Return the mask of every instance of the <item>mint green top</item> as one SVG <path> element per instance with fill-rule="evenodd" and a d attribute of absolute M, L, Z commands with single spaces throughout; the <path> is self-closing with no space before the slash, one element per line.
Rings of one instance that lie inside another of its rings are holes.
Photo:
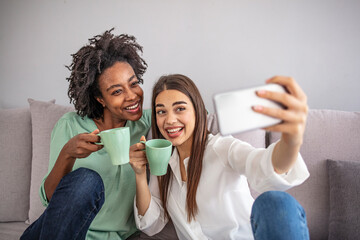
<path fill-rule="evenodd" d="M 129 163 L 124 165 L 114 166 L 104 148 L 89 155 L 87 158 L 77 159 L 74 165 L 73 170 L 83 167 L 91 169 L 99 173 L 103 181 L 105 188 L 105 202 L 91 224 L 86 237 L 87 240 L 111 240 L 119 240 L 125 239 L 137 231 L 133 214 L 134 195 L 136 191 L 135 174 Z M 56 124 L 51 135 L 50 156 L 48 173 L 43 180 L 39 192 L 41 201 L 45 207 L 48 203 L 44 188 L 44 182 L 53 167 L 62 148 L 71 138 L 80 133 L 90 133 L 97 129 L 93 120 L 87 117 L 82 118 L 74 112 L 69 112 L 62 116 Z M 130 127 L 130 139 L 132 145 L 140 141 L 142 135 L 146 136 L 150 130 L 151 122 L 151 109 L 143 111 L 142 117 L 137 121 L 127 121 L 125 126 Z"/>

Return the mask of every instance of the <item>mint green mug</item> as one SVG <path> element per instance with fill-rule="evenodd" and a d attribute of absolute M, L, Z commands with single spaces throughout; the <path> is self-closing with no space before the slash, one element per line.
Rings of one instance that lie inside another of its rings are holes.
<path fill-rule="evenodd" d="M 113 165 L 122 165 L 128 163 L 129 163 L 130 136 L 130 132 L 129 127 L 119 127 L 121 128 L 116 128 L 103 131 L 96 135 L 100 136 L 100 142 L 99 142 L 95 144 L 104 145 L 104 149 L 106 150 L 109 155 Z"/>
<path fill-rule="evenodd" d="M 165 139 L 153 139 L 145 142 L 141 141 L 146 144 L 145 145 L 146 156 L 149 164 L 150 170 L 151 175 L 161 176 L 166 174 L 169 161 L 171 156 L 172 150 L 172 143 L 169 141 Z"/>

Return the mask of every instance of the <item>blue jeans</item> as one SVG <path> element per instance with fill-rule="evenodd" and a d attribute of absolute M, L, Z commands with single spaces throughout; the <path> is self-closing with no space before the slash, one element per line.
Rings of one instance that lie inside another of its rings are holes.
<path fill-rule="evenodd" d="M 32 224 L 27 228 L 21 237 L 20 240 L 45 239 L 84 239 L 91 223 L 101 208 L 105 199 L 103 182 L 99 174 L 92 170 L 84 168 L 79 168 L 63 177 L 56 189 L 50 201 L 48 206 L 42 215 Z"/>
<path fill-rule="evenodd" d="M 296 240 L 309 240 L 309 234 L 305 212 L 301 205 L 290 195 L 285 192 L 274 191 L 270 191 L 262 194 L 256 199 L 252 207 L 251 222 L 253 232 L 255 240 L 261 240 L 265 239 L 270 240 L 283 240 L 287 239 Z"/>

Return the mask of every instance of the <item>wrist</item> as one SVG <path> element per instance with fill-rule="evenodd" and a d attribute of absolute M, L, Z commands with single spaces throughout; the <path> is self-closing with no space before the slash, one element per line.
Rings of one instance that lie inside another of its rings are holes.
<path fill-rule="evenodd" d="M 283 134 L 280 141 L 282 145 L 285 145 L 286 147 L 294 149 L 299 150 L 303 142 L 303 137 L 301 136 L 297 137 L 289 136 Z"/>
<path fill-rule="evenodd" d="M 147 185 L 147 175 L 146 171 L 141 172 L 143 173 L 137 173 L 135 174 L 136 182 L 140 183 L 142 182 L 146 182 Z"/>
<path fill-rule="evenodd" d="M 75 162 L 76 158 L 72 156 L 62 149 L 59 155 L 58 160 L 60 160 L 63 164 L 68 165 L 73 165 Z"/>

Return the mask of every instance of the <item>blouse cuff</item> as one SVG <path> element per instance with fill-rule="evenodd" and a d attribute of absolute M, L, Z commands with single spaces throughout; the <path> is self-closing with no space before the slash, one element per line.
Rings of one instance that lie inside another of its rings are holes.
<path fill-rule="evenodd" d="M 160 212 L 158 208 L 157 209 L 156 204 L 154 201 L 152 197 L 148 208 L 144 216 L 140 215 L 136 206 L 136 198 L 135 196 L 134 205 L 134 213 L 136 225 L 139 230 L 143 230 L 152 225 L 160 216 Z"/>
<path fill-rule="evenodd" d="M 307 168 L 305 163 L 302 157 L 299 152 L 296 161 L 293 166 L 288 172 L 283 174 L 279 174 L 275 172 L 274 167 L 272 163 L 272 156 L 273 152 L 276 142 L 268 146 L 269 153 L 268 151 L 269 156 L 265 160 L 265 164 L 261 166 L 263 166 L 263 170 L 266 174 L 267 177 L 265 181 L 267 186 L 272 186 L 276 189 L 273 190 L 279 190 L 283 191 L 287 190 L 292 187 L 299 185 L 305 181 L 310 175 Z"/>

